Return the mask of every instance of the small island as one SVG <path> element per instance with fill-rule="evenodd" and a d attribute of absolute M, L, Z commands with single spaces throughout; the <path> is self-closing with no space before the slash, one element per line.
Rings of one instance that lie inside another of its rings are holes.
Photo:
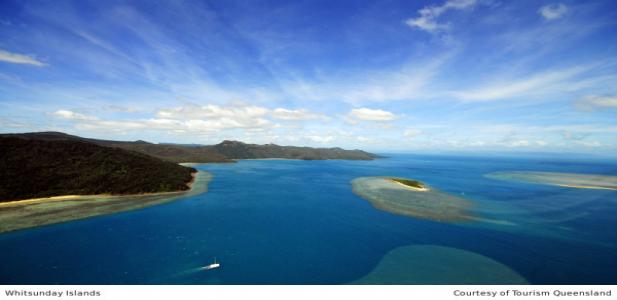
<path fill-rule="evenodd" d="M 425 219 L 442 222 L 461 222 L 478 220 L 472 214 L 470 209 L 472 202 L 466 199 L 450 195 L 435 189 L 429 188 L 429 186 L 417 180 L 393 177 L 361 177 L 352 180 L 352 186 L 353 192 L 371 203 L 375 208 L 392 213 L 416 218 Z"/>
<path fill-rule="evenodd" d="M 418 181 L 414 180 L 405 179 L 399 178 L 390 178 L 388 179 L 396 183 L 400 184 L 418 191 L 428 191 L 428 187 L 424 184 Z"/>

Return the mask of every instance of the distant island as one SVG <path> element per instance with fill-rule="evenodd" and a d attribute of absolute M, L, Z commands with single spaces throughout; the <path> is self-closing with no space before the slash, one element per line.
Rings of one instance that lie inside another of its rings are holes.
<path fill-rule="evenodd" d="M 215 145 L 189 145 L 164 143 L 158 144 L 141 141 L 116 141 L 84 138 L 59 132 L 34 132 L 32 133 L 10 134 L 0 134 L 0 137 L 15 137 L 23 139 L 28 139 L 50 141 L 78 141 L 96 144 L 102 146 L 125 149 L 145 154 L 168 161 L 179 163 L 185 162 L 200 163 L 223 162 L 233 162 L 237 159 L 263 159 L 270 158 L 316 160 L 340 159 L 349 160 L 373 160 L 381 156 L 360 150 L 346 150 L 339 148 L 319 148 L 288 146 L 282 146 L 274 144 L 259 145 L 227 140 Z"/>

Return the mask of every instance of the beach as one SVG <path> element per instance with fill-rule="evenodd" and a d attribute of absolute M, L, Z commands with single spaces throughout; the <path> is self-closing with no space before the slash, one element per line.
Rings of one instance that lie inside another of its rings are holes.
<path fill-rule="evenodd" d="M 208 172 L 202 171 L 193 174 L 193 179 L 186 185 L 190 188 L 185 191 L 123 195 L 68 195 L 13 201 L 0 203 L 0 233 L 39 226 L 69 221 L 118 212 L 138 209 L 165 203 L 201 193 L 206 192 L 208 183 L 212 177 Z"/>

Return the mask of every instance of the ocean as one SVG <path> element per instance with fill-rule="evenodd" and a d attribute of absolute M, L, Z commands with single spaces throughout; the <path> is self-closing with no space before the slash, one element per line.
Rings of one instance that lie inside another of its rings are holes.
<path fill-rule="evenodd" d="M 612 160 L 531 156 L 521 157 L 387 154 L 388 158 L 369 161 L 242 160 L 235 164 L 199 164 L 196 168 L 213 174 L 208 192 L 158 206 L 8 233 L 0 234 L 0 284 L 249 284 L 460 283 L 617 284 L 617 191 L 570 188 L 490 179 L 485 174 L 506 171 L 541 171 L 616 175 L 617 162 Z M 475 202 L 474 214 L 491 222 L 441 222 L 398 215 L 374 208 L 370 203 L 352 192 L 351 180 L 366 176 L 395 176 L 416 179 L 449 194 Z M 205 271 L 199 268 L 212 262 L 216 258 L 222 268 Z"/>

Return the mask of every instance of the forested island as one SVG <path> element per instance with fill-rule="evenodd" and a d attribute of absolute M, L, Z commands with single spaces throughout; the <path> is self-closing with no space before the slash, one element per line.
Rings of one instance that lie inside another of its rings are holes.
<path fill-rule="evenodd" d="M 103 146 L 78 140 L 46 140 L 24 139 L 16 137 L 0 137 L 0 202 L 64 195 L 85 195 L 104 194 L 121 195 L 181 191 L 189 189 L 188 183 L 192 180 L 195 169 L 133 151 Z"/>
<path fill-rule="evenodd" d="M 115 141 L 85 138 L 58 132 L 35 132 L 18 134 L 0 134 L 0 202 L 65 195 L 133 195 L 187 190 L 195 169 L 179 165 L 182 162 L 202 163 L 217 162 L 233 162 L 237 159 L 254 159 L 277 158 L 315 160 L 332 159 L 371 160 L 380 156 L 359 150 L 346 150 L 339 148 L 319 148 L 248 144 L 236 141 L 227 141 L 214 145 L 198 145 L 156 144 L 143 141 Z"/>
<path fill-rule="evenodd" d="M 185 162 L 201 163 L 218 162 L 233 162 L 237 159 L 261 159 L 272 158 L 318 160 L 334 159 L 357 160 L 373 160 L 381 156 L 360 150 L 347 150 L 339 148 L 321 148 L 286 146 L 282 146 L 274 144 L 259 145 L 227 140 L 215 145 L 188 145 L 164 143 L 155 144 L 140 140 L 136 141 L 116 141 L 84 138 L 59 132 L 32 132 L 34 133 L 10 134 L 0 134 L 0 137 L 15 137 L 25 139 L 52 141 L 62 140 L 67 141 L 81 141 L 109 147 L 119 148 L 138 152 L 169 161 L 178 163 Z"/>

